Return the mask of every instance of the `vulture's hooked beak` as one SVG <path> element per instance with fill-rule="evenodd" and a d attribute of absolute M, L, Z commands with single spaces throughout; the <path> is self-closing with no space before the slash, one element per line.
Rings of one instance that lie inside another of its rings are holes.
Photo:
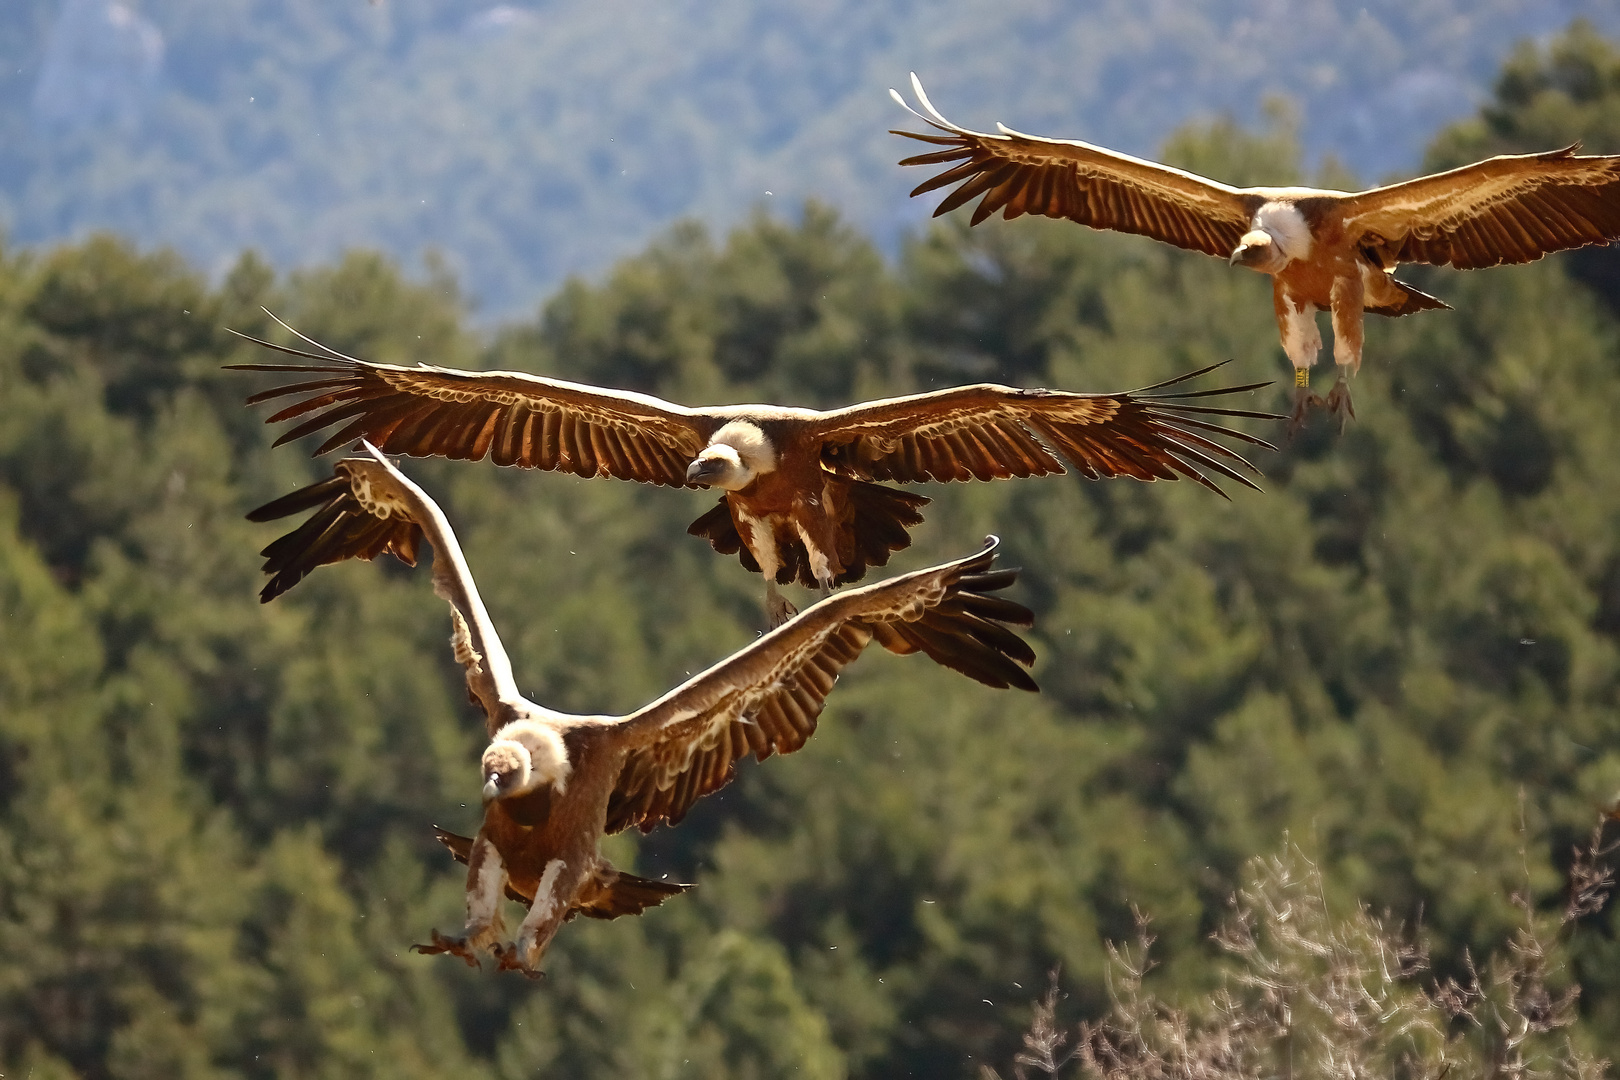
<path fill-rule="evenodd" d="M 726 469 L 726 462 L 719 458 L 698 458 L 691 463 L 686 473 L 686 482 L 693 483 L 706 484 L 720 476 Z"/>
<path fill-rule="evenodd" d="M 488 777 L 482 791 L 482 797 L 483 801 L 486 805 L 499 797 L 500 791 L 500 786 L 497 775 L 492 773 Z"/>
<path fill-rule="evenodd" d="M 1230 266 L 1238 265 L 1242 261 L 1248 250 L 1248 245 L 1244 244 L 1240 244 L 1231 254 L 1228 261 Z"/>

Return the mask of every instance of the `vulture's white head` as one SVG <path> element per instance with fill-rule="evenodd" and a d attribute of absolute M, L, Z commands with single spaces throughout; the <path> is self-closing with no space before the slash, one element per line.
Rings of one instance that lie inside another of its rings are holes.
<path fill-rule="evenodd" d="M 1274 274 L 1282 270 L 1289 260 L 1270 234 L 1257 228 L 1245 234 L 1228 259 L 1230 265 L 1246 267 L 1263 273 Z"/>
<path fill-rule="evenodd" d="M 527 794 L 545 786 L 553 786 L 559 794 L 565 789 L 571 766 L 563 739 L 552 726 L 529 720 L 518 720 L 499 730 L 481 758 L 484 802 Z"/>
<path fill-rule="evenodd" d="M 761 474 L 774 470 L 777 463 L 776 449 L 757 425 L 746 421 L 734 420 L 721 427 L 689 466 L 686 477 L 688 482 L 734 491 L 744 489 Z"/>
<path fill-rule="evenodd" d="M 1308 258 L 1314 245 L 1310 227 L 1296 205 L 1286 199 L 1276 199 L 1263 204 L 1253 217 L 1251 230 L 1243 235 L 1229 258 L 1229 264 L 1244 266 L 1263 273 L 1274 274 L 1282 270 L 1291 260 Z"/>

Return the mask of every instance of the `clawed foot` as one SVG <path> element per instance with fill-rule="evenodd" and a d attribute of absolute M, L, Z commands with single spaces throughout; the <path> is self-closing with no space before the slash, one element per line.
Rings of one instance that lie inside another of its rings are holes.
<path fill-rule="evenodd" d="M 541 970 L 524 964 L 520 957 L 520 948 L 515 944 L 501 946 L 497 945 L 493 950 L 497 960 L 497 970 L 506 971 L 519 971 L 529 979 L 536 980 L 543 978 L 544 974 Z"/>
<path fill-rule="evenodd" d="M 766 600 L 766 607 L 769 624 L 768 628 L 773 630 L 790 620 L 798 613 L 796 608 L 784 597 L 773 589 L 768 594 Z"/>
<path fill-rule="evenodd" d="M 1308 386 L 1296 386 L 1293 408 L 1289 417 L 1287 431 L 1289 439 L 1293 439 L 1303 427 L 1311 409 L 1322 406 L 1325 402 L 1322 398 L 1311 391 Z"/>
<path fill-rule="evenodd" d="M 1353 419 L 1355 415 L 1347 382 L 1341 375 L 1323 403 L 1326 409 L 1338 417 L 1338 426 L 1341 434 L 1348 419 Z"/>
<path fill-rule="evenodd" d="M 411 946 L 411 950 L 426 955 L 447 954 L 460 957 L 471 967 L 482 967 L 479 959 L 468 945 L 466 938 L 447 938 L 435 929 L 432 933 L 431 945 L 415 944 Z"/>
<path fill-rule="evenodd" d="M 481 968 L 481 962 L 466 938 L 449 938 L 434 929 L 431 944 L 413 944 L 410 950 L 426 955 L 448 954 L 459 957 L 471 967 Z M 490 951 L 497 962 L 497 970 L 521 972 L 530 979 L 543 979 L 543 972 L 522 962 L 520 948 L 515 944 L 502 944 L 497 942 L 490 946 Z"/>

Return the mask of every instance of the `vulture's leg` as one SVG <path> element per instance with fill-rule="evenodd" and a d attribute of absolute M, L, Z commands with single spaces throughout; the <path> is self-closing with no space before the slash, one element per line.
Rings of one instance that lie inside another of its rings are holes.
<path fill-rule="evenodd" d="M 825 598 L 831 595 L 833 583 L 843 568 L 835 558 L 837 535 L 831 519 L 824 513 L 805 514 L 798 507 L 792 520 L 807 554 L 811 571 L 818 584 L 821 598 Z M 811 500 L 812 506 L 817 501 Z"/>
<path fill-rule="evenodd" d="M 1294 403 L 1287 426 L 1290 439 L 1300 430 L 1311 408 L 1322 404 L 1322 399 L 1312 392 L 1309 385 L 1310 369 L 1315 363 L 1322 344 L 1316 316 L 1318 310 L 1314 305 L 1285 295 L 1284 286 L 1280 279 L 1274 278 L 1274 306 L 1283 347 L 1295 371 Z"/>
<path fill-rule="evenodd" d="M 448 953 L 460 957 L 473 966 L 479 966 L 476 954 L 479 950 L 492 950 L 499 956 L 498 945 L 504 934 L 501 906 L 504 898 L 507 876 L 503 861 L 491 842 L 481 834 L 475 841 L 469 854 L 466 899 L 467 920 L 464 935 L 459 938 L 447 938 L 435 930 L 430 945 L 412 945 L 413 950 L 426 954 Z"/>
<path fill-rule="evenodd" d="M 1356 373 L 1360 366 L 1363 341 L 1364 285 L 1358 275 L 1336 278 L 1331 292 L 1334 339 L 1334 355 L 1339 374 L 1337 381 L 1325 400 L 1325 405 L 1338 419 L 1341 433 L 1347 420 L 1355 416 L 1348 386 L 1348 378 Z"/>
<path fill-rule="evenodd" d="M 551 859 L 544 867 L 530 910 L 520 927 L 517 940 L 514 945 L 498 951 L 499 965 L 502 970 L 520 970 L 533 979 L 541 976 L 540 963 L 546 949 L 567 916 L 571 901 L 578 893 L 587 875 L 561 859 Z"/>
<path fill-rule="evenodd" d="M 767 630 L 772 630 L 783 624 L 797 614 L 797 610 L 776 588 L 776 577 L 780 564 L 776 549 L 773 545 L 761 550 L 749 549 L 759 564 L 766 583 L 765 607 L 768 623 Z"/>
<path fill-rule="evenodd" d="M 473 950 L 491 949 L 498 945 L 504 936 L 502 909 L 507 875 L 502 858 L 491 841 L 481 835 L 475 842 L 469 858 L 466 897 L 466 945 Z"/>
<path fill-rule="evenodd" d="M 1292 407 L 1289 417 L 1287 431 L 1291 440 L 1302 427 L 1311 409 L 1322 404 L 1322 399 L 1310 390 L 1309 379 L 1310 375 L 1309 368 L 1295 368 L 1295 388 Z"/>

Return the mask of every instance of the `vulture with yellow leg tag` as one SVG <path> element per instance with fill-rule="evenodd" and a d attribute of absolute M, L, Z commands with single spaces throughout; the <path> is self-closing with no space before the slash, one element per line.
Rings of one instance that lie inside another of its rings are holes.
<path fill-rule="evenodd" d="M 922 113 L 891 89 L 895 100 L 939 133 L 892 132 L 939 148 L 901 161 L 902 165 L 949 166 L 913 189 L 913 196 L 956 185 L 935 210 L 936 217 L 978 198 L 972 225 L 999 211 L 1009 220 L 1028 213 L 1071 220 L 1094 228 L 1136 233 L 1272 276 L 1275 312 L 1283 347 L 1297 375 L 1293 426 L 1297 428 L 1310 408 L 1323 404 L 1343 420 L 1354 415 L 1347 380 L 1361 365 L 1364 312 L 1395 317 L 1448 306 L 1392 276 L 1402 262 L 1470 269 L 1534 261 L 1549 253 L 1620 239 L 1620 156 L 1577 156 L 1578 146 L 1529 155 L 1501 156 L 1433 175 L 1353 193 L 1296 186 L 1237 188 L 1178 169 L 1089 144 L 1023 134 L 999 124 L 995 135 L 953 125 L 932 106 L 915 74 L 911 79 Z M 1330 311 L 1339 377 L 1325 400 L 1310 392 L 1308 376 L 1322 344 L 1315 314 Z"/>
<path fill-rule="evenodd" d="M 854 582 L 907 546 L 928 498 L 878 483 L 1001 479 L 1063 473 L 1063 458 L 1087 478 L 1126 476 L 1146 481 L 1188 478 L 1220 494 L 1219 477 L 1253 488 L 1251 464 L 1210 435 L 1270 448 L 1264 441 L 1212 421 L 1235 417 L 1273 418 L 1273 414 L 1210 406 L 1204 400 L 1254 390 L 1265 383 L 1192 391 L 1178 388 L 1213 367 L 1125 394 L 1087 394 L 982 384 L 874 401 L 828 411 L 770 405 L 735 405 L 689 408 L 653 397 L 509 371 L 470 371 L 373 363 L 340 354 L 305 338 L 315 352 L 249 339 L 313 363 L 232 365 L 239 369 L 297 373 L 303 380 L 253 394 L 247 403 L 294 399 L 266 422 L 300 421 L 277 440 L 278 444 L 336 427 L 315 453 L 326 453 L 365 439 L 387 452 L 411 456 L 440 456 L 666 485 L 721 489 L 722 500 L 687 529 L 766 577 L 768 622 L 775 627 L 794 612 L 775 585 L 796 581 L 827 595 L 834 585 Z"/>
<path fill-rule="evenodd" d="M 507 658 L 454 535 L 439 506 L 366 442 L 367 456 L 339 461 L 331 477 L 253 512 L 255 521 L 313 509 L 309 522 L 266 547 L 266 571 L 286 589 L 319 564 L 391 552 L 412 561 L 423 540 L 433 547 L 434 590 L 451 606 L 452 648 L 492 738 L 480 761 L 484 816 L 477 836 L 468 840 L 440 830 L 440 839 L 468 864 L 465 931 L 454 939 L 435 932 L 423 952 L 455 954 L 476 965 L 481 953 L 493 954 L 500 966 L 537 975 L 545 949 L 564 921 L 577 914 L 605 918 L 640 912 L 686 887 L 622 874 L 598 854 L 599 840 L 608 833 L 679 823 L 696 800 L 726 784 L 745 753 L 760 760 L 804 746 L 842 669 L 874 641 L 898 655 L 919 652 L 992 688 L 1038 689 L 1026 670 L 1035 654 L 1009 626 L 1030 626 L 1029 610 L 996 594 L 1016 580 L 1016 570 L 993 570 L 996 541 L 971 556 L 826 598 L 631 715 L 567 715 L 536 704 L 519 693 Z M 509 941 L 502 920 L 503 901 L 511 896 L 530 905 L 514 940 Z"/>

